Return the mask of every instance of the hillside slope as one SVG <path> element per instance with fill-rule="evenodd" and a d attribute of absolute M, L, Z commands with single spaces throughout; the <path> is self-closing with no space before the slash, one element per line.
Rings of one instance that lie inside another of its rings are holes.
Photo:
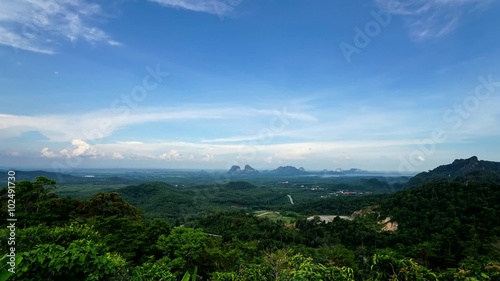
<path fill-rule="evenodd" d="M 468 181 L 436 179 L 428 180 L 419 186 L 403 190 L 396 193 L 383 201 L 381 209 L 385 216 L 390 216 L 392 220 L 398 222 L 398 230 L 391 243 L 395 245 L 404 245 L 405 251 L 415 258 L 425 263 L 444 268 L 457 263 L 468 257 L 489 256 L 495 259 L 500 258 L 500 180 L 495 183 L 483 182 L 481 177 L 474 178 L 473 174 L 484 174 L 476 172 L 469 172 L 467 176 Z"/>
<path fill-rule="evenodd" d="M 406 184 L 406 187 L 413 187 L 418 186 L 426 182 L 431 180 L 448 179 L 453 180 L 461 177 L 465 177 L 469 173 L 482 171 L 488 173 L 496 173 L 500 174 L 500 163 L 496 162 L 480 160 L 476 156 L 466 159 L 456 159 L 452 164 L 442 165 L 428 172 L 423 172 L 416 175 Z"/>

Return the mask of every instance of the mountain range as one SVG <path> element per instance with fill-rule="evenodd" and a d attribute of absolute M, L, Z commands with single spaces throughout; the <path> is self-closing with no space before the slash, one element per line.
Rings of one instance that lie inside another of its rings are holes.
<path fill-rule="evenodd" d="M 310 174 L 311 175 L 342 175 L 362 173 L 367 171 L 355 168 L 352 168 L 348 170 L 344 170 L 338 169 L 336 171 L 328 170 L 324 170 L 320 172 L 311 172 L 307 171 L 302 167 L 297 168 L 293 166 L 279 166 L 278 168 L 271 170 L 266 170 L 260 171 L 255 169 L 248 165 L 245 165 L 244 169 L 237 165 L 233 165 L 227 172 L 227 174 L 232 175 L 249 175 L 264 174 L 278 176 L 297 176 Z"/>
<path fill-rule="evenodd" d="M 307 173 L 303 167 L 298 168 L 291 166 L 281 166 L 273 170 L 268 170 L 262 171 L 262 173 L 267 174 L 281 176 L 287 176 L 302 175 Z M 227 172 L 227 174 L 232 175 L 252 175 L 259 174 L 260 172 L 249 165 L 245 165 L 244 169 L 241 169 L 241 167 L 237 165 L 233 165 Z"/>
<path fill-rule="evenodd" d="M 247 175 L 260 173 L 257 170 L 246 164 L 243 170 L 239 167 L 241 166 L 234 165 L 228 170 L 227 174 L 232 175 Z"/>

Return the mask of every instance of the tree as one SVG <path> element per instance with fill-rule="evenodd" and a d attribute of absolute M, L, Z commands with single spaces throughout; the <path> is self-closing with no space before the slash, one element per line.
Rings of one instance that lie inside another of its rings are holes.
<path fill-rule="evenodd" d="M 143 216 L 141 211 L 135 207 L 131 205 L 126 201 L 116 192 L 104 193 L 106 192 L 100 192 L 95 195 L 89 200 L 80 202 L 79 206 L 75 209 L 75 215 L 85 218 L 89 218 L 98 216 L 103 217 L 108 217 L 113 216 L 136 219 L 141 219 Z"/>
<path fill-rule="evenodd" d="M 345 267 L 327 266 L 320 263 L 314 263 L 312 257 L 306 257 L 301 254 L 295 254 L 288 259 L 289 267 L 284 269 L 281 277 L 277 280 L 284 281 L 354 281 L 354 272 L 351 268 Z"/>
<path fill-rule="evenodd" d="M 420 265 L 411 259 L 397 257 L 395 253 L 389 250 L 383 250 L 385 251 L 380 251 L 372 257 L 372 262 L 369 280 L 379 281 L 386 280 L 399 280 L 404 281 L 408 280 L 417 281 L 421 281 L 438 280 L 437 275 L 425 267 Z"/>
<path fill-rule="evenodd" d="M 156 244 L 158 250 L 162 251 L 165 257 L 169 258 L 169 265 L 172 269 L 174 274 L 178 274 L 186 271 L 192 268 L 197 267 L 203 268 L 204 263 L 208 263 L 206 259 L 207 255 L 206 249 L 211 245 L 207 234 L 201 229 L 186 228 L 182 227 L 178 227 L 173 229 L 168 236 L 160 235 Z"/>
<path fill-rule="evenodd" d="M 105 252 L 105 247 L 101 244 L 97 244 L 90 240 L 80 239 L 71 243 L 66 247 L 54 244 L 53 243 L 40 245 L 29 251 L 22 254 L 23 260 L 18 272 L 13 276 L 13 280 L 110 280 L 125 273 L 127 263 L 118 255 L 113 253 Z"/>
<path fill-rule="evenodd" d="M 59 198 L 54 191 L 56 188 L 56 182 L 45 177 L 39 176 L 34 182 L 26 181 L 22 181 L 16 184 L 15 189 L 16 213 L 16 217 L 19 221 L 18 226 L 25 227 L 42 223 L 50 225 L 63 221 L 68 221 L 70 212 L 74 207 L 75 201 L 68 198 Z M 0 190 L 0 208 L 1 216 L 5 217 L 8 212 L 7 188 Z M 2 227 L 7 222 L 4 218 L 1 221 Z"/>

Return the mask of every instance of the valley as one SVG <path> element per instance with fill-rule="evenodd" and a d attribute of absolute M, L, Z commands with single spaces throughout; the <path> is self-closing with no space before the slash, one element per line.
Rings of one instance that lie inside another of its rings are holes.
<path fill-rule="evenodd" d="M 500 276 L 500 219 L 500 163 L 483 161 L 472 156 L 412 177 L 393 175 L 389 177 L 372 173 L 329 177 L 298 170 L 298 174 L 290 174 L 291 168 L 286 168 L 286 175 L 256 172 L 228 176 L 227 171 L 194 171 L 160 170 L 151 171 L 109 170 L 82 171 L 69 174 L 56 174 L 41 171 L 15 172 L 19 180 L 16 187 L 17 216 L 16 239 L 19 273 L 12 275 L 11 280 L 49 280 L 55 276 L 79 280 L 91 274 L 102 280 L 185 280 L 187 275 L 210 280 L 350 280 L 498 280 Z M 7 188 L 3 188 L 1 206 L 4 227 L 7 211 Z M 7 238 L 9 229 L 2 227 L 0 236 Z M 60 178 L 60 183 L 47 177 Z"/>

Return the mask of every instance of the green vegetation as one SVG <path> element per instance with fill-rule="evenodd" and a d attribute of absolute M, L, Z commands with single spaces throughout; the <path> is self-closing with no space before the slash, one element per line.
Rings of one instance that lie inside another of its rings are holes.
<path fill-rule="evenodd" d="M 5 267 L 9 245 L 2 243 L 0 280 L 117 280 L 232 280 L 500 280 L 500 181 L 496 171 L 471 171 L 451 179 L 429 179 L 420 185 L 388 194 L 377 193 L 374 186 L 385 188 L 393 184 L 378 180 L 351 178 L 351 186 L 363 181 L 372 188 L 373 195 L 355 195 L 320 198 L 314 190 L 294 185 L 279 187 L 239 181 L 222 184 L 178 186 L 157 181 L 97 192 L 86 200 L 59 196 L 56 182 L 45 177 L 39 177 L 32 181 L 21 181 L 16 184 L 16 273 L 10 274 Z M 0 210 L 2 217 L 0 233 L 3 242 L 10 235 L 6 220 L 7 208 L 7 188 L 0 191 Z M 337 218 L 327 224 L 318 218 L 307 220 L 306 216 L 324 214 L 349 215 L 355 212 L 352 220 Z M 385 225 L 380 221 L 397 223 L 397 229 L 383 230 Z M 299 203 L 292 205 L 286 194 L 291 194 Z"/>

